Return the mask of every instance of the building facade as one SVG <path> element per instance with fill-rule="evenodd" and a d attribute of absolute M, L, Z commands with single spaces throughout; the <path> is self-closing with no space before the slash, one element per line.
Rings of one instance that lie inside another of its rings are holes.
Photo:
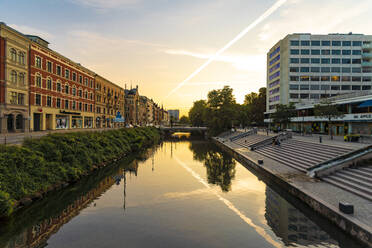
<path fill-rule="evenodd" d="M 2 23 L 0 23 L 0 121 L 0 133 L 15 132 L 29 132 L 29 102 L 28 98 L 29 72 L 28 53 L 30 41 L 22 34 Z"/>
<path fill-rule="evenodd" d="M 179 121 L 179 110 L 177 109 L 175 110 L 168 110 L 169 118 L 172 118 L 174 122 L 175 121 Z"/>
<path fill-rule="evenodd" d="M 133 88 L 129 90 L 126 89 L 124 90 L 125 94 L 125 121 L 127 125 L 139 125 L 139 102 L 140 94 L 139 96 L 138 86 L 135 87 L 137 88 Z"/>
<path fill-rule="evenodd" d="M 125 125 L 123 122 L 118 122 L 116 118 L 119 115 L 124 115 L 124 89 L 120 87 L 106 79 L 96 74 L 95 79 L 96 84 L 96 88 L 95 95 L 96 93 L 95 105 L 96 103 L 95 117 L 96 127 L 99 128 L 120 127 Z"/>
<path fill-rule="evenodd" d="M 370 90 L 372 86 L 372 35 L 354 34 L 344 34 L 315 35 L 307 34 L 290 34 L 273 46 L 267 54 L 267 113 L 274 112 L 276 104 L 288 104 L 291 102 L 297 103 L 312 102 L 324 98 L 357 91 L 357 92 Z"/>
<path fill-rule="evenodd" d="M 30 127 L 31 131 L 37 131 L 63 129 L 94 128 L 94 84 L 94 73 L 52 50 L 48 48 L 48 42 L 36 36 L 26 36 L 31 40 L 30 49 L 30 74 L 29 99 L 31 120 Z"/>

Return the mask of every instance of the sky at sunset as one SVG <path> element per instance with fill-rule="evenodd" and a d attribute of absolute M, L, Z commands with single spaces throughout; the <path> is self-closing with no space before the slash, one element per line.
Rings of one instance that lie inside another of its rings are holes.
<path fill-rule="evenodd" d="M 277 0 L 0 0 L 0 21 L 24 33 L 38 35 L 50 42 L 50 48 L 81 64 L 121 86 L 139 85 L 140 94 L 148 96 L 169 109 L 178 108 L 184 113 L 192 106 L 192 102 L 201 98 L 206 98 L 208 91 L 228 85 L 233 88 L 238 102 L 242 102 L 245 94 L 266 86 L 266 52 L 280 39 L 289 33 L 314 33 L 319 34 L 352 32 L 357 33 L 372 34 L 371 22 L 372 0 L 288 0 L 280 7 L 219 56 L 203 70 L 167 98 L 168 93 L 183 81 L 214 54 L 277 2 Z"/>

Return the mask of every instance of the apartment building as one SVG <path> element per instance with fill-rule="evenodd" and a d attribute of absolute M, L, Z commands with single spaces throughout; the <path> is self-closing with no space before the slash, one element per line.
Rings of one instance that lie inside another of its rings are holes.
<path fill-rule="evenodd" d="M 348 33 L 350 34 L 333 34 L 323 35 L 301 34 L 290 34 L 273 46 L 267 54 L 267 113 L 273 113 L 277 104 L 316 102 L 323 98 L 344 94 L 357 91 L 366 91 L 371 90 L 372 84 L 372 36 L 368 35 Z"/>
<path fill-rule="evenodd" d="M 38 36 L 26 35 L 30 41 L 30 68 L 29 79 L 30 83 L 29 92 L 30 115 L 32 120 L 30 124 L 30 130 L 34 131 L 64 129 L 87 128 L 94 128 L 94 99 L 95 73 L 74 62 L 60 54 L 48 48 L 48 42 Z"/>
<path fill-rule="evenodd" d="M 0 133 L 15 132 L 24 132 L 29 130 L 29 109 L 28 94 L 29 76 L 28 72 L 29 68 L 28 50 L 30 41 L 24 35 L 3 23 L 0 22 L 0 121 Z"/>
<path fill-rule="evenodd" d="M 135 87 L 137 88 L 133 88 L 129 90 L 126 89 L 124 90 L 125 94 L 125 120 L 126 124 L 135 125 L 139 125 L 139 102 L 140 94 L 139 96 L 138 86 Z"/>

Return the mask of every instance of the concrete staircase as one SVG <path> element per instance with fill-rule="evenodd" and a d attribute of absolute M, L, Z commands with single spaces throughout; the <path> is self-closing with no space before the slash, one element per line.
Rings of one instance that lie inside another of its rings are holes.
<path fill-rule="evenodd" d="M 254 135 L 247 136 L 233 141 L 233 142 L 246 148 L 250 148 L 250 146 L 257 143 L 262 141 L 266 139 L 270 139 L 273 137 L 268 136 L 253 134 Z"/>
<path fill-rule="evenodd" d="M 372 165 L 366 165 L 368 166 L 352 167 L 346 168 L 335 172 L 331 174 L 321 178 L 323 180 L 334 185 L 351 192 L 371 201 L 372 201 Z"/>
<path fill-rule="evenodd" d="M 341 155 L 352 151 L 352 149 L 322 144 L 296 140 L 290 139 L 282 142 L 280 146 L 266 145 L 268 146 L 260 147 L 254 151 L 258 153 L 288 166 L 299 170 L 305 172 L 307 168 Z"/>

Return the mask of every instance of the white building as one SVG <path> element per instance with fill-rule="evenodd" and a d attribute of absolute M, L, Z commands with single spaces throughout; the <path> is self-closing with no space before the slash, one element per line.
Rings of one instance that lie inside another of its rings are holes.
<path fill-rule="evenodd" d="M 316 35 L 306 34 L 290 34 L 273 46 L 267 54 L 267 113 L 274 113 L 276 104 L 303 103 L 310 103 L 326 97 L 358 91 L 364 91 L 371 90 L 372 82 L 372 35 L 354 34 L 343 34 Z"/>

